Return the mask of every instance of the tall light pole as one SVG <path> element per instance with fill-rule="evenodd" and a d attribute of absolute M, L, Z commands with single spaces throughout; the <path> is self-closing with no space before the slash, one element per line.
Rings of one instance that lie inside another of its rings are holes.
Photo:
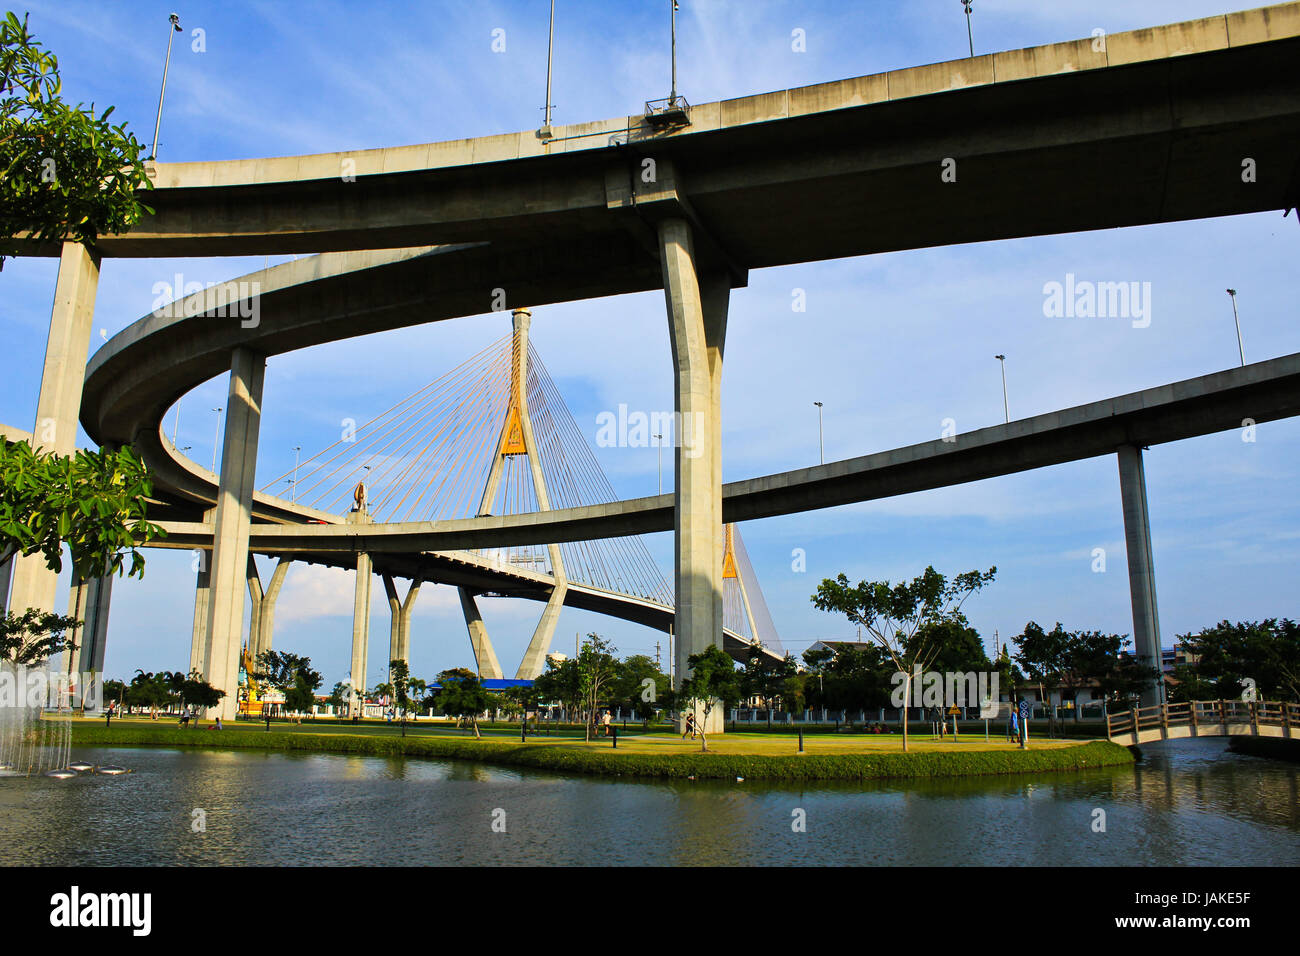
<path fill-rule="evenodd" d="M 658 434 L 654 436 L 657 442 L 658 456 L 658 494 L 662 496 L 662 434 Z"/>
<path fill-rule="evenodd" d="M 819 453 L 820 463 L 824 465 L 823 415 L 822 410 L 824 404 L 818 400 L 813 403 L 818 409 L 819 429 Z"/>
<path fill-rule="evenodd" d="M 1007 399 L 1007 392 L 1005 370 L 1005 355 L 999 354 L 994 357 L 1001 362 L 1001 367 L 1002 381 L 1004 401 L 1004 414 L 1006 423 L 1009 423 L 1009 407 Z"/>
<path fill-rule="evenodd" d="M 973 59 L 973 36 L 971 28 L 971 17 L 973 0 L 961 0 L 964 8 L 968 30 L 968 39 L 970 55 Z"/>
<path fill-rule="evenodd" d="M 221 406 L 212 409 L 216 415 L 216 421 L 214 429 L 213 459 L 212 468 L 213 473 L 217 474 L 217 464 L 218 442 L 221 422 L 220 413 L 224 410 Z"/>
<path fill-rule="evenodd" d="M 1244 346 L 1243 344 L 1235 297 L 1237 293 L 1235 289 L 1230 288 L 1226 290 L 1232 300 L 1234 319 L 1238 339 L 1241 364 L 1244 368 L 1245 363 L 1244 354 Z"/>
<path fill-rule="evenodd" d="M 163 103 L 166 85 L 173 38 L 175 32 L 181 32 L 178 15 L 172 12 L 169 17 L 170 28 L 161 89 L 152 148 L 149 159 L 156 159 L 156 155 Z"/>
<path fill-rule="evenodd" d="M 173 448 L 176 447 L 179 419 L 179 415 L 181 400 L 178 399 L 175 412 L 174 425 L 172 440 Z"/>
<path fill-rule="evenodd" d="M 549 137 L 551 133 L 551 111 L 552 107 L 551 98 L 554 22 L 555 2 L 551 0 L 550 7 L 550 20 L 548 44 L 548 52 L 546 90 L 546 97 L 544 109 L 544 123 L 541 132 L 543 136 Z"/>
<path fill-rule="evenodd" d="M 292 449 L 295 451 L 295 464 L 293 474 L 293 486 L 292 490 L 291 501 L 296 503 L 296 493 L 297 475 L 298 471 L 301 446 L 296 446 Z"/>
<path fill-rule="evenodd" d="M 671 88 L 668 106 L 670 110 L 676 105 L 677 93 L 676 48 L 676 13 L 679 8 L 678 0 L 672 0 L 671 27 Z"/>

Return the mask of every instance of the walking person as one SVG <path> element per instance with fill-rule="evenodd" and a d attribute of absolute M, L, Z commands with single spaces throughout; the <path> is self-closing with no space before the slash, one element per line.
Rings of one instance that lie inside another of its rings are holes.
<path fill-rule="evenodd" d="M 1019 741 L 1019 730 L 1018 713 L 1019 703 L 1017 699 L 1012 700 L 1010 714 L 1008 725 L 1008 741 Z"/>
<path fill-rule="evenodd" d="M 607 710 L 603 713 L 602 722 L 604 734 L 605 737 L 609 737 L 611 732 L 611 713 Z"/>
<path fill-rule="evenodd" d="M 681 738 L 685 739 L 689 735 L 693 740 L 695 736 L 695 718 L 693 713 L 687 715 L 684 724 L 685 728 Z"/>

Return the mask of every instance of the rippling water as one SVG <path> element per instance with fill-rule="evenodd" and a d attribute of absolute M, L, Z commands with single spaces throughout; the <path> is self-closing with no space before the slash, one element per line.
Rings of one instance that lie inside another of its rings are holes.
<path fill-rule="evenodd" d="M 1186 740 L 1147 746 L 1138 767 L 1025 777 L 779 787 L 753 782 L 629 782 L 421 759 L 121 748 L 74 749 L 72 758 L 134 768 L 126 777 L 83 776 L 74 780 L 0 779 L 0 865 L 218 865 L 675 864 L 1300 865 L 1300 765 L 1228 753 L 1223 740 Z M 1105 811 L 1106 832 L 1092 831 L 1097 808 Z M 194 833 L 195 809 L 204 811 L 206 831 Z M 806 819 L 806 833 L 791 829 L 800 809 Z"/>

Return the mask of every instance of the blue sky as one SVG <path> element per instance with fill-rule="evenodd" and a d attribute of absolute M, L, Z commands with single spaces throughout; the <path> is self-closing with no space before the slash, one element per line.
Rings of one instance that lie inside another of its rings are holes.
<path fill-rule="evenodd" d="M 1239 361 L 1226 286 L 1236 287 L 1248 361 L 1300 351 L 1293 291 L 1297 225 L 1274 214 L 926 250 L 758 271 L 733 295 L 723 387 L 724 480 L 810 465 L 818 460 L 816 400 L 824 403 L 828 461 L 937 438 L 946 417 L 962 432 L 1002 420 L 998 353 L 1004 353 L 1013 419 L 1230 367 Z M 142 141 L 151 139 L 169 12 L 180 13 L 158 155 L 166 161 L 242 158 L 400 145 L 536 128 L 544 99 L 547 1 L 449 3 L 128 3 L 31 0 L 31 29 L 59 55 L 67 97 L 115 107 Z M 900 498 L 750 523 L 741 527 L 783 642 L 797 653 L 819 638 L 848 636 L 849 628 L 808 604 L 820 578 L 843 571 L 854 579 L 911 578 L 929 564 L 949 573 L 997 565 L 998 581 L 966 607 L 981 634 L 1018 635 L 1027 620 L 1129 634 L 1131 622 L 1116 462 L 1110 457 Z M 1252 444 L 1234 432 L 1150 449 L 1146 461 L 1163 640 L 1221 620 L 1297 615 L 1296 568 L 1300 562 L 1300 423 L 1261 425 Z M 679 21 L 679 89 L 695 103 L 963 57 L 967 32 L 958 0 L 863 3 L 683 0 Z M 292 468 L 295 444 L 308 455 L 335 440 L 341 419 L 366 420 L 508 331 L 506 318 L 492 314 L 335 343 L 269 360 L 258 474 L 267 478 Z M 533 313 L 533 341 L 593 445 L 601 411 L 672 409 L 672 377 L 662 293 L 549 306 Z M 668 92 L 668 0 L 557 0 L 554 123 L 621 116 Z M 106 667 L 111 675 L 186 666 L 193 602 L 190 554 L 152 551 L 146 579 L 115 584 Z M 973 23 L 976 52 L 1010 49 L 1243 9 L 1231 0 L 1047 4 L 1030 0 L 982 0 Z M 0 331 L 10 359 L 0 396 L 0 422 L 32 427 L 57 263 L 12 259 L 0 275 Z M 311 655 L 331 685 L 349 670 L 352 574 L 291 570 L 277 613 L 276 647 Z M 105 261 L 91 348 L 149 311 L 158 280 L 220 281 L 263 267 L 262 258 Z M 1070 274 L 1086 280 L 1151 282 L 1152 323 L 1140 330 L 1124 319 L 1045 318 L 1042 285 Z M 417 675 L 471 662 L 468 640 L 453 591 L 425 586 L 415 614 L 411 657 Z M 178 443 L 205 467 L 211 460 L 216 406 L 225 405 L 225 379 L 215 379 L 182 399 Z M 480 601 L 503 666 L 512 674 L 541 609 L 533 602 Z M 635 625 L 566 609 L 553 646 L 568 650 L 575 632 L 601 631 L 624 652 L 652 652 L 663 635 Z M 594 449 L 618 494 L 631 498 L 656 491 L 654 448 Z M 380 679 L 387 656 L 387 607 L 376 581 L 369 679 Z M 670 537 L 648 539 L 666 574 L 672 573 Z M 1106 549 L 1106 573 L 1092 572 L 1092 550 Z M 793 549 L 807 552 L 807 571 L 792 571 Z M 808 311 L 792 312 L 794 289 L 805 290 Z M 790 49 L 793 30 L 805 31 L 806 52 Z M 493 30 L 505 30 L 506 51 L 492 52 Z"/>

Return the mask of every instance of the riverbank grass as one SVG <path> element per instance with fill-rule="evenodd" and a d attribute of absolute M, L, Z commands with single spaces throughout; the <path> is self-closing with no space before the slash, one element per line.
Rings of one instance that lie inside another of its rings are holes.
<path fill-rule="evenodd" d="M 708 753 L 700 753 L 700 743 L 669 733 L 621 734 L 615 749 L 612 738 L 583 739 L 541 735 L 521 742 L 517 735 L 487 735 L 476 741 L 471 732 L 447 727 L 408 727 L 405 738 L 393 725 L 333 726 L 323 733 L 308 725 L 275 724 L 269 733 L 261 723 L 237 722 L 223 730 L 183 729 L 170 722 L 120 718 L 107 727 L 100 720 L 76 719 L 72 734 L 73 746 L 150 746 L 264 750 L 461 759 L 566 772 L 676 778 L 795 780 L 957 776 L 1065 771 L 1133 763 L 1128 749 L 1108 742 L 1062 739 L 1033 741 L 1025 752 L 1012 743 L 978 736 L 939 740 L 910 735 L 908 752 L 903 753 L 901 735 L 873 734 L 804 737 L 804 754 L 798 754 L 798 735 L 727 733 L 710 736 Z"/>

